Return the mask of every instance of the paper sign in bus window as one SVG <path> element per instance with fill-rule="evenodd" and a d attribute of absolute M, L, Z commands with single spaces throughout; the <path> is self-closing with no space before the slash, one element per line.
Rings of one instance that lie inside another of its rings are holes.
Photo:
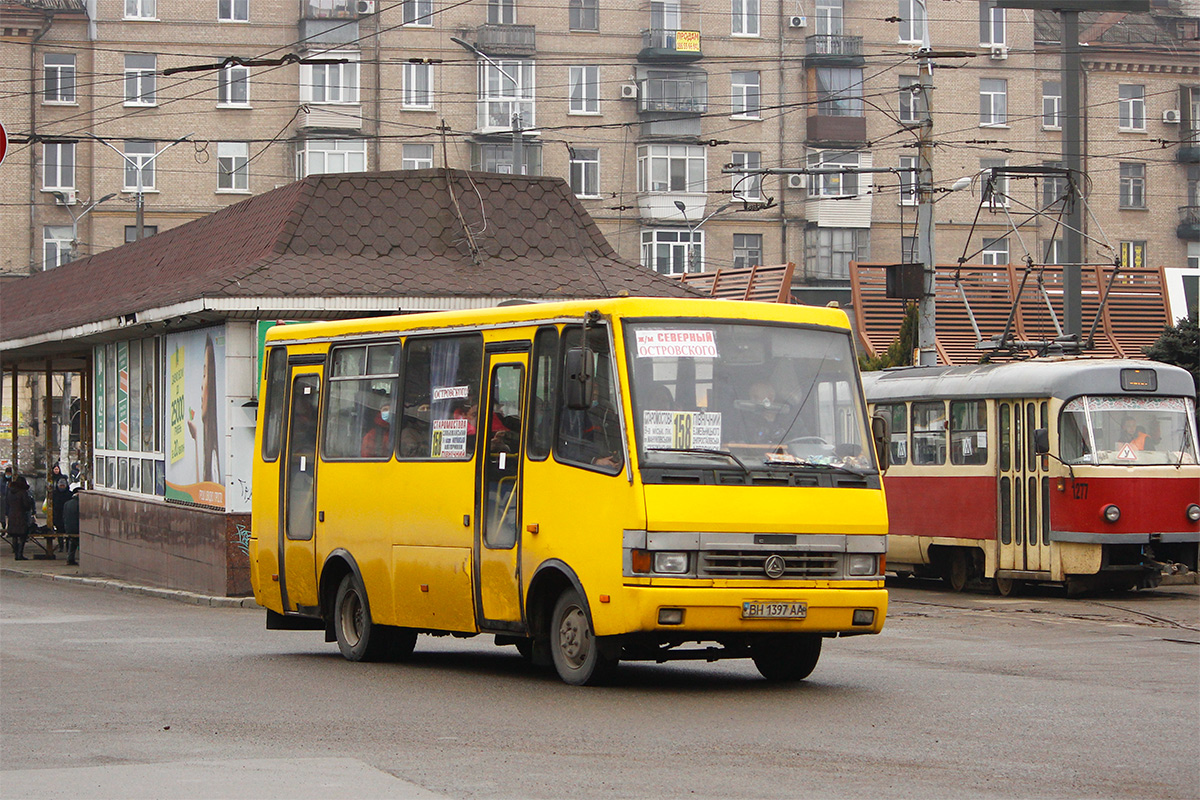
<path fill-rule="evenodd" d="M 431 427 L 431 454 L 433 458 L 461 458 L 467 456 L 468 419 L 449 419 L 447 420 L 433 420 Z"/>
<path fill-rule="evenodd" d="M 636 331 L 636 357 L 714 358 L 718 356 L 714 330 L 641 329 Z"/>
<path fill-rule="evenodd" d="M 432 396 L 432 402 L 456 399 L 468 399 L 470 386 L 452 386 L 450 387 L 440 387 L 433 389 Z"/>
<path fill-rule="evenodd" d="M 643 414 L 643 434 L 646 449 L 692 449 L 721 450 L 721 414 L 717 412 L 701 412 L 645 410 Z"/>

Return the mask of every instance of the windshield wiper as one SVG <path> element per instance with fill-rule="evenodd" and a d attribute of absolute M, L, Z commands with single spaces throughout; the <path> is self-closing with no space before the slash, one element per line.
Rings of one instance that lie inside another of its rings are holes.
<path fill-rule="evenodd" d="M 714 450 L 695 448 L 647 448 L 647 452 L 682 453 L 702 455 L 714 455 L 726 457 L 735 463 L 749 476 L 750 470 L 743 461 L 731 452 L 724 450 Z"/>
<path fill-rule="evenodd" d="M 873 473 L 869 470 L 859 470 L 843 465 L 824 462 L 816 462 L 800 459 L 793 460 L 765 461 L 765 466 L 771 469 L 815 469 L 841 472 L 861 477 Z"/>

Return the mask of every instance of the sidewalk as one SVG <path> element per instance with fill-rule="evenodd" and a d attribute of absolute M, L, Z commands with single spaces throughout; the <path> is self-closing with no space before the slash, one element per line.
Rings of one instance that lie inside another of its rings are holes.
<path fill-rule="evenodd" d="M 37 578 L 67 582 L 168 599 L 204 606 L 232 608 L 259 608 L 253 597 L 229 597 L 205 595 L 192 592 L 140 585 L 121 580 L 99 577 L 91 577 L 86 574 L 86 560 L 81 557 L 82 565 L 67 565 L 66 553 L 58 553 L 54 560 L 33 559 L 30 555 L 39 548 L 26 546 L 27 560 L 17 562 L 14 558 L 11 548 L 6 541 L 0 541 L 0 576 L 8 577 Z"/>

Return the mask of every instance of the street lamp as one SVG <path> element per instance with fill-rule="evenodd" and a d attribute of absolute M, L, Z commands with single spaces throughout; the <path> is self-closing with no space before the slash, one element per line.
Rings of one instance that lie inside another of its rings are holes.
<path fill-rule="evenodd" d="M 685 203 L 680 200 L 675 200 L 674 205 L 679 211 L 685 223 L 688 227 L 689 234 L 688 265 L 691 270 L 698 272 L 700 266 L 699 252 L 696 248 L 694 239 L 695 231 L 707 221 L 736 204 L 734 201 L 728 201 L 720 206 L 710 213 L 704 216 L 694 224 L 689 223 L 687 216 Z"/>
<path fill-rule="evenodd" d="M 512 150 L 513 174 L 524 174 L 525 170 L 523 154 L 523 139 L 521 125 L 521 117 L 518 104 L 514 109 L 511 116 L 512 136 Z M 520 98 L 521 86 L 519 81 L 492 58 L 478 49 L 475 45 L 458 37 L 451 36 L 449 40 L 471 52 L 488 63 L 513 84 L 515 95 Z"/>
<path fill-rule="evenodd" d="M 71 252 L 69 261 L 74 261 L 78 254 L 77 228 L 79 220 L 100 204 L 116 197 L 117 193 L 111 193 L 97 200 L 90 202 L 77 214 L 69 207 L 67 195 L 60 191 L 55 191 L 51 193 L 68 212 L 72 220 Z"/>

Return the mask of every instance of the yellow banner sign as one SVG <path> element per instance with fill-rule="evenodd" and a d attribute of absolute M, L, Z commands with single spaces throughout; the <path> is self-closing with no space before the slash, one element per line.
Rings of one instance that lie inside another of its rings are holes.
<path fill-rule="evenodd" d="M 676 31 L 676 51 L 691 52 L 700 52 L 700 33 L 697 31 Z"/>

